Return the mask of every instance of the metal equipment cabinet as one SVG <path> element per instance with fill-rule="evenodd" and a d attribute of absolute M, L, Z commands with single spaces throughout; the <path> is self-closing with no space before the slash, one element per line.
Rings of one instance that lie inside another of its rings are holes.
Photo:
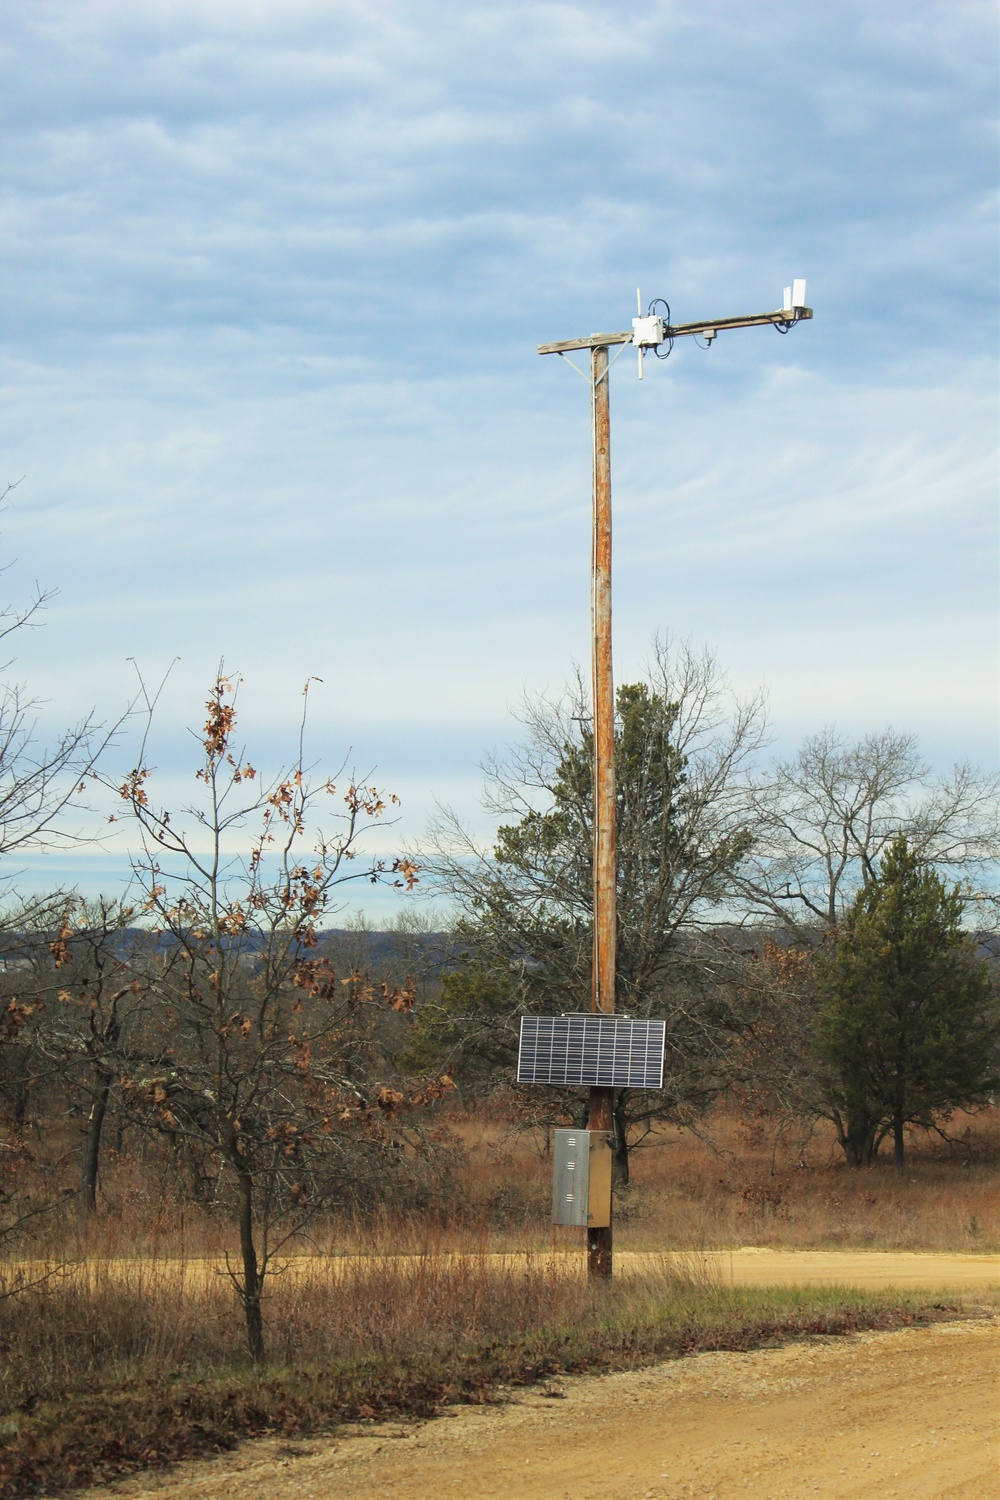
<path fill-rule="evenodd" d="M 611 1222 L 612 1143 L 610 1133 L 603 1131 L 559 1129 L 554 1132 L 552 1221 L 556 1224 L 589 1227 L 607 1227 Z"/>

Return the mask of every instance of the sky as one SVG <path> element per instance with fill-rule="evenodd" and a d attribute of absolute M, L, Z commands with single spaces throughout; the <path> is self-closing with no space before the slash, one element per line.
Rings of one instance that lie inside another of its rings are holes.
<path fill-rule="evenodd" d="M 268 765 L 293 752 L 304 680 L 312 678 L 308 751 L 321 768 L 355 764 L 402 799 L 385 847 L 416 844 L 438 800 L 481 829 L 479 761 L 518 733 L 510 712 L 523 693 L 556 692 L 588 650 L 590 455 L 587 386 L 537 343 L 630 326 L 636 296 L 666 298 L 677 321 L 775 309 L 792 277 L 805 277 L 814 319 L 781 339 L 770 327 L 723 334 L 707 352 L 684 340 L 639 383 L 630 353 L 611 376 L 616 678 L 635 679 L 657 630 L 712 647 L 737 691 L 767 688 L 776 754 L 823 726 L 913 731 L 936 767 L 964 757 L 998 768 L 997 319 L 997 12 L 992 0 L 638 1 L 408 0 L 35 0 L 0 17 L 0 205 L 4 262 L 0 298 L 0 480 L 18 482 L 0 522 L 5 598 L 18 604 L 37 582 L 58 592 L 6 671 L 37 696 L 43 737 L 90 709 L 115 719 L 142 677 L 156 683 L 174 663 L 157 712 L 151 754 L 165 795 L 187 797 L 204 697 L 220 660 L 239 675 L 247 745 Z M 22 860 L 32 880 L 74 879 L 93 892 L 124 867 L 126 836 L 117 829 L 102 849 Z M 381 921 L 395 898 L 351 897 Z M 130 765 L 128 735 L 109 754 Z"/>

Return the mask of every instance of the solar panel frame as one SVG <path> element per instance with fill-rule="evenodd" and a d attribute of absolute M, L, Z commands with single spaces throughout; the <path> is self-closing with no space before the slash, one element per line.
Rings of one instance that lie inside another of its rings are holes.
<path fill-rule="evenodd" d="M 569 1015 L 521 1017 L 516 1082 L 568 1086 L 660 1089 L 663 1085 L 666 1022 L 595 1013 Z"/>

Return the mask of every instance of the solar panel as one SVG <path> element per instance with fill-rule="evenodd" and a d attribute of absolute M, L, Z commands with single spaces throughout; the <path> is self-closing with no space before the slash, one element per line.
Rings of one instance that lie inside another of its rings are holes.
<path fill-rule="evenodd" d="M 522 1016 L 516 1081 L 521 1083 L 644 1088 L 662 1088 L 665 1044 L 665 1021 L 639 1020 L 597 1013 L 550 1017 Z"/>

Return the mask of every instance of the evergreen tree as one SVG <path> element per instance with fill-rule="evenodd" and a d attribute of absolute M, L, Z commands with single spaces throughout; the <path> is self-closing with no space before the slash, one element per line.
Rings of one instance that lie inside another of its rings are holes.
<path fill-rule="evenodd" d="M 622 685 L 616 694 L 617 904 L 617 1009 L 630 1016 L 661 1016 L 668 1021 L 668 1052 L 663 1091 L 616 1090 L 613 1113 L 618 1181 L 627 1180 L 629 1146 L 642 1139 L 657 1118 L 684 1119 L 705 1106 L 716 1092 L 716 1064 L 731 1022 L 705 955 L 708 940 L 699 936 L 734 891 L 734 872 L 749 847 L 740 775 L 762 739 L 761 704 L 733 702 L 712 659 L 683 649 L 672 655 L 661 644 L 648 681 Z M 593 826 L 592 731 L 583 685 L 569 699 L 527 705 L 528 739 L 507 760 L 487 765 L 488 804 L 502 818 L 489 853 L 476 849 L 454 817 L 445 819 L 423 864 L 463 909 L 460 932 L 478 976 L 451 995 L 461 1008 L 416 1024 L 420 1041 L 443 1042 L 445 1024 L 468 1028 L 473 1042 L 492 1024 L 496 1063 L 506 1047 L 513 1070 L 519 1012 L 578 1012 L 590 1009 L 593 910 L 592 851 Z"/>
<path fill-rule="evenodd" d="M 396 1052 L 394 1060 L 405 1072 L 421 1075 L 428 1069 L 439 1070 L 447 1067 L 466 1104 L 510 1085 L 515 1067 L 518 1031 L 518 1001 L 512 977 L 478 963 L 473 953 L 466 951 L 457 960 L 463 966 L 441 975 L 440 993 L 420 1004 L 402 1049 Z"/>
<path fill-rule="evenodd" d="M 859 1144 L 859 1160 L 870 1160 L 880 1139 L 892 1129 L 896 1171 L 904 1170 L 904 1127 L 908 1122 L 929 1126 L 955 1109 L 983 1103 L 999 1085 L 1000 1017 L 987 963 L 977 955 L 974 939 L 962 928 L 963 900 L 958 886 L 949 890 L 934 868 L 911 850 L 905 835 L 899 834 L 884 853 L 878 874 L 855 898 L 846 929 L 832 952 L 816 964 L 822 1005 L 817 1031 L 817 1051 L 828 1072 L 831 1102 L 849 1119 L 866 1122 L 867 1141 Z"/>

